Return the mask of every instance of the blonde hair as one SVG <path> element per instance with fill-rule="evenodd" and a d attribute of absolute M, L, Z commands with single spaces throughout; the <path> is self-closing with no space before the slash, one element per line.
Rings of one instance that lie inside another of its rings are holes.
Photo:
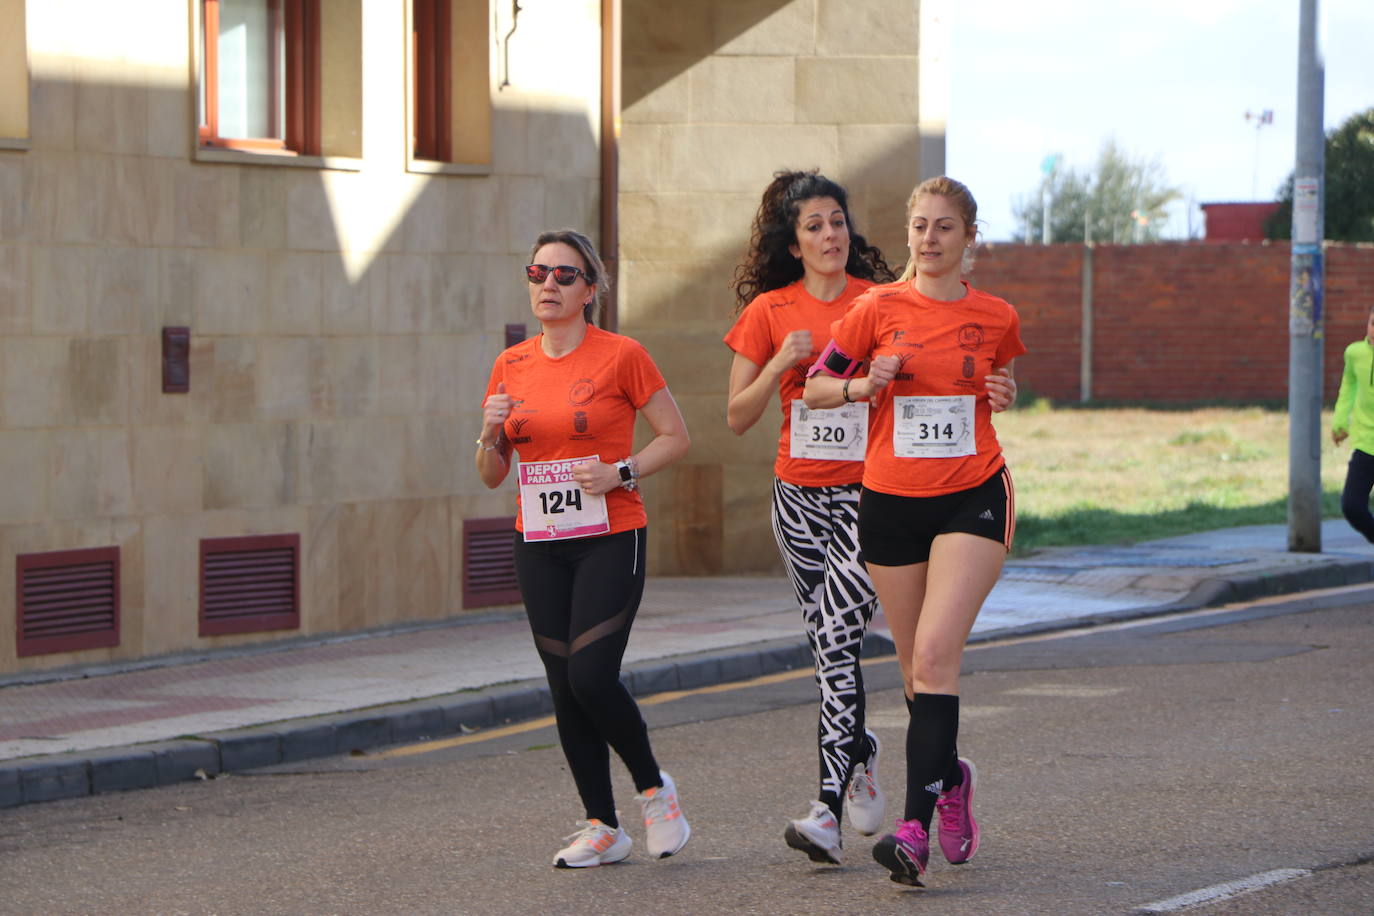
<path fill-rule="evenodd" d="M 924 196 L 931 195 L 945 197 L 954 203 L 966 225 L 966 232 L 976 238 L 977 203 L 967 186 L 960 182 L 947 176 L 938 176 L 923 181 L 914 188 L 909 198 L 906 210 L 907 222 L 910 223 L 911 215 L 918 201 Z M 913 254 L 909 259 L 899 279 L 904 282 L 909 280 L 915 275 L 916 259 Z M 962 269 L 966 274 L 972 267 L 973 260 L 971 251 L 965 249 Z"/>

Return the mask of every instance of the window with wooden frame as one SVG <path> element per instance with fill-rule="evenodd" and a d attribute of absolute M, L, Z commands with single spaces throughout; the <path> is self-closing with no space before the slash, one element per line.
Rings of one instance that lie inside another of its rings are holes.
<path fill-rule="evenodd" d="M 0 31 L 0 149 L 29 149 L 29 103 L 30 99 L 29 68 L 26 21 L 26 9 L 24 0 L 0 0 L 0 21 L 6 24 Z"/>
<path fill-rule="evenodd" d="M 320 0 L 201 0 L 199 140 L 202 146 L 252 151 L 321 155 L 321 75 Z"/>
<path fill-rule="evenodd" d="M 412 137 L 414 158 L 447 162 L 452 156 L 451 105 L 451 21 L 449 0 L 412 0 L 412 70 L 413 88 Z"/>
<path fill-rule="evenodd" d="M 430 172 L 486 173 L 491 161 L 490 15 L 487 0 L 408 0 L 409 32 L 409 157 L 411 170 Z"/>

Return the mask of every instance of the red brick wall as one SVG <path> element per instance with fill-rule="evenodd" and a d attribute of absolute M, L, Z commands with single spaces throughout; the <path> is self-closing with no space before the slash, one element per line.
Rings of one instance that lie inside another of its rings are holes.
<path fill-rule="evenodd" d="M 1263 228 L 1264 221 L 1281 205 L 1277 202 L 1201 203 L 1205 221 L 1205 240 L 1210 242 L 1229 241 L 1262 240 L 1266 237 Z"/>
<path fill-rule="evenodd" d="M 1287 399 L 1289 244 L 1183 243 L 1095 246 L 1093 250 L 1093 332 L 1092 395 L 1095 400 L 1196 401 L 1283 401 Z M 970 280 L 976 286 L 1006 299 L 1018 308 L 1029 353 L 1017 360 L 1017 377 L 1033 393 L 1058 400 L 1077 401 L 1080 396 L 1080 350 L 1082 343 L 1082 273 L 1086 250 L 1081 245 L 994 245 L 981 247 Z M 1364 334 L 1365 318 L 1374 300 L 1374 245 L 1332 244 L 1327 247 L 1325 312 L 1324 383 L 1326 400 L 1332 401 L 1339 386 L 1343 346 Z"/>

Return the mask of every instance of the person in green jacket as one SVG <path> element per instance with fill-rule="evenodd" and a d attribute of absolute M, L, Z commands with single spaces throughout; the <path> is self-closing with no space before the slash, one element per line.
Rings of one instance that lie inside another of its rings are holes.
<path fill-rule="evenodd" d="M 1349 436 L 1353 447 L 1341 498 L 1342 511 L 1347 522 L 1374 544 L 1374 515 L 1370 511 L 1369 498 L 1374 486 L 1374 305 L 1368 314 L 1365 338 L 1348 344 L 1344 352 L 1344 369 L 1333 416 L 1332 434 L 1333 442 L 1339 445 Z"/>

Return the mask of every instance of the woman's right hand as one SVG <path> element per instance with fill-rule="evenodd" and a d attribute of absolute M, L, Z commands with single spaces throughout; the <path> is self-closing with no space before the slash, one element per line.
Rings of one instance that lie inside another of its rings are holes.
<path fill-rule="evenodd" d="M 890 355 L 882 355 L 876 357 L 871 361 L 867 375 L 867 379 L 872 392 L 871 396 L 876 395 L 889 385 L 894 378 L 900 366 L 900 362 L 897 357 Z"/>
<path fill-rule="evenodd" d="M 812 335 L 809 330 L 801 329 L 788 333 L 772 358 L 773 368 L 779 376 L 791 367 L 808 360 L 813 351 Z"/>
<path fill-rule="evenodd" d="M 489 437 L 494 440 L 504 427 L 504 423 L 514 406 L 514 399 L 506 393 L 504 383 L 497 383 L 497 393 L 488 396 L 483 405 L 483 411 L 484 437 Z"/>

